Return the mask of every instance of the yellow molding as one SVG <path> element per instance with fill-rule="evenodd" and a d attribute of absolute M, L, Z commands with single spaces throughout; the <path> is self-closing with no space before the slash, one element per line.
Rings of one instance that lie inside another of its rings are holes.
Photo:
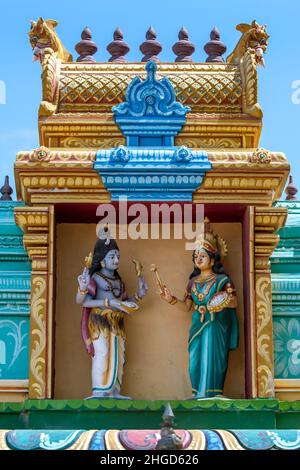
<path fill-rule="evenodd" d="M 299 400 L 300 400 L 300 379 L 275 379 L 275 395 L 277 399 L 290 401 Z"/>
<path fill-rule="evenodd" d="M 104 186 L 100 176 L 93 169 L 93 165 L 96 155 L 96 150 L 66 149 L 46 149 L 46 158 L 37 160 L 35 150 L 27 152 L 19 152 L 15 164 L 15 175 L 18 197 L 30 204 L 83 203 L 91 203 L 110 202 L 110 195 Z M 254 150 L 249 148 L 248 150 L 212 151 L 208 152 L 209 159 L 212 163 L 212 170 L 207 173 L 202 184 L 194 194 L 193 198 L 194 202 L 231 203 L 237 202 L 252 205 L 271 206 L 275 199 L 279 198 L 284 187 L 289 173 L 289 165 L 284 154 L 277 152 L 269 152 L 271 162 L 265 163 L 258 163 L 251 160 Z"/>
<path fill-rule="evenodd" d="M 105 120 L 102 114 L 77 112 L 79 113 L 62 114 L 50 116 L 46 119 L 40 120 L 39 124 L 40 144 L 47 147 L 72 148 L 93 149 L 115 147 L 125 143 L 125 139 L 115 122 L 112 113 L 105 113 Z M 208 118 L 208 114 L 190 113 L 187 117 L 187 121 L 179 135 L 175 139 L 175 145 L 185 145 L 192 148 L 210 149 L 253 148 L 257 147 L 261 131 L 261 121 L 254 120 L 250 121 L 245 120 L 245 115 L 229 114 L 222 116 L 214 114 Z"/>
<path fill-rule="evenodd" d="M 275 390 L 279 392 L 300 392 L 300 379 L 275 379 Z"/>
<path fill-rule="evenodd" d="M 28 392 L 29 382 L 28 380 L 0 380 L 0 394 L 4 393 L 15 392 Z"/>

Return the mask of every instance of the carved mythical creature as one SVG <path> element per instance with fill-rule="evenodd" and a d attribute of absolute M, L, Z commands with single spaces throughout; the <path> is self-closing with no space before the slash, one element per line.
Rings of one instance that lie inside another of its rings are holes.
<path fill-rule="evenodd" d="M 30 43 L 32 47 L 34 56 L 34 61 L 36 60 L 43 61 L 44 53 L 45 48 L 51 48 L 55 52 L 56 56 L 64 62 L 72 62 L 72 55 L 66 50 L 58 36 L 54 28 L 58 25 L 58 22 L 52 19 L 46 20 L 40 17 L 36 22 L 31 20 L 31 29 L 29 33 L 29 37 Z"/>
<path fill-rule="evenodd" d="M 263 55 L 266 52 L 268 41 L 269 36 L 266 31 L 266 25 L 260 26 L 255 20 L 250 24 L 240 24 L 236 26 L 236 29 L 242 33 L 242 36 L 239 41 L 232 53 L 227 57 L 227 62 L 230 63 L 235 64 L 239 63 L 246 51 L 250 51 L 250 52 L 255 54 L 256 63 L 264 66 L 264 62 Z"/>

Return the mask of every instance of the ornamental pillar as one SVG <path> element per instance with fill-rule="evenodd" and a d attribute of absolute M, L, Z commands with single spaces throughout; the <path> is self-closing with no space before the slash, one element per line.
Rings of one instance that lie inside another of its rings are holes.
<path fill-rule="evenodd" d="M 258 397 L 263 398 L 274 397 L 275 393 L 274 386 L 274 360 L 273 337 L 272 308 L 271 274 L 270 265 L 270 257 L 274 250 L 279 240 L 277 232 L 285 223 L 288 211 L 284 208 L 270 208 L 256 207 L 254 213 L 254 333 L 253 331 L 256 356 L 255 376 L 256 382 L 256 393 Z"/>
<path fill-rule="evenodd" d="M 30 358 L 29 381 L 29 398 L 40 399 L 52 397 L 52 375 L 53 367 L 52 360 L 53 356 L 52 351 L 53 321 L 53 257 L 54 207 L 50 205 L 47 207 L 19 207 L 15 209 L 15 218 L 17 225 L 24 231 L 23 242 L 25 247 L 32 262 L 31 285 L 30 312 Z"/>

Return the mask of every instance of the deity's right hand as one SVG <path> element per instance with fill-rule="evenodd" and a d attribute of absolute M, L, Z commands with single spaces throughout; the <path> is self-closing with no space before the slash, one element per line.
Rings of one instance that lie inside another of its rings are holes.
<path fill-rule="evenodd" d="M 160 295 L 162 299 L 169 303 L 170 303 L 173 297 L 169 289 L 165 286 L 163 286 L 163 290 L 160 291 Z"/>
<path fill-rule="evenodd" d="M 84 268 L 83 272 L 82 274 L 78 276 L 78 284 L 81 291 L 85 291 L 88 287 L 90 281 L 90 277 L 89 273 L 88 268 Z"/>

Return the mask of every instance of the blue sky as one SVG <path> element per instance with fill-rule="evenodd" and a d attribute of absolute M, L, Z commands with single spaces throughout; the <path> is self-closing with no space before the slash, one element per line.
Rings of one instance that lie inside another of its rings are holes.
<path fill-rule="evenodd" d="M 289 159 L 296 184 L 300 187 L 300 168 L 298 161 L 300 154 L 298 150 L 300 131 L 299 127 L 300 105 L 292 103 L 292 83 L 296 80 L 300 80 L 299 28 L 300 16 L 300 0 L 252 0 L 246 3 L 236 0 L 215 0 L 211 2 L 199 0 L 152 0 L 148 2 L 134 0 L 116 1 L 90 0 L 86 2 L 65 0 L 44 2 L 33 0 L 11 1 L 1 5 L 0 80 L 6 84 L 6 104 L 0 104 L 0 186 L 4 179 L 4 175 L 8 173 L 13 183 L 13 164 L 17 151 L 38 147 L 37 112 L 41 96 L 40 65 L 32 62 L 32 53 L 27 36 L 31 18 L 35 20 L 40 16 L 56 19 L 59 23 L 57 31 L 67 49 L 76 57 L 74 46 L 79 40 L 82 29 L 87 26 L 91 29 L 94 41 L 98 44 L 97 61 L 106 61 L 109 57 L 105 47 L 111 40 L 114 29 L 119 25 L 131 50 L 127 57 L 131 61 L 140 61 L 141 57 L 139 46 L 144 40 L 146 30 L 151 24 L 157 32 L 158 39 L 164 48 L 160 56 L 162 61 L 174 61 L 174 55 L 171 48 L 176 40 L 179 29 L 184 25 L 189 31 L 191 40 L 196 46 L 194 60 L 201 62 L 205 60 L 203 46 L 207 41 L 212 27 L 217 26 L 230 54 L 241 34 L 234 29 L 238 23 L 249 22 L 255 19 L 260 23 L 266 23 L 270 37 L 268 50 L 265 56 L 266 68 L 259 70 L 259 100 L 264 113 L 264 124 L 260 144 L 271 150 L 284 152 Z"/>

